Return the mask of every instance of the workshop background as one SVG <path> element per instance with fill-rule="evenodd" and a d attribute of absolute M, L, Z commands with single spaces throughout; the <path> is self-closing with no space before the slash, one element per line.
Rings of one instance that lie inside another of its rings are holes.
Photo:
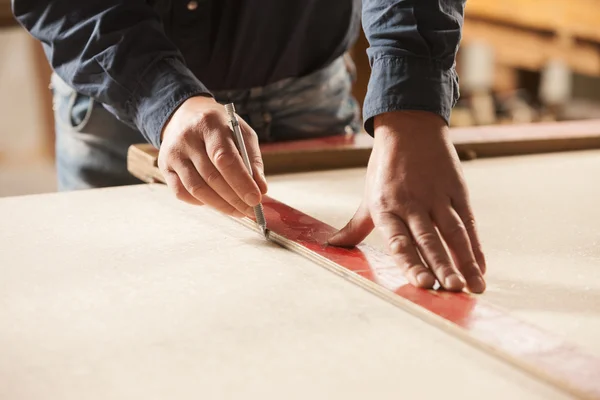
<path fill-rule="evenodd" d="M 461 100 L 453 112 L 451 126 L 467 126 L 600 118 L 600 0 L 468 0 L 463 36 L 457 62 L 461 86 Z M 39 44 L 17 25 L 12 17 L 9 0 L 0 0 L 0 196 L 7 196 L 51 192 L 56 188 L 53 163 L 54 131 L 51 95 L 48 87 L 50 70 Z M 357 67 L 358 78 L 354 90 L 356 96 L 362 103 L 370 71 L 365 51 L 368 44 L 362 35 L 351 52 Z"/>

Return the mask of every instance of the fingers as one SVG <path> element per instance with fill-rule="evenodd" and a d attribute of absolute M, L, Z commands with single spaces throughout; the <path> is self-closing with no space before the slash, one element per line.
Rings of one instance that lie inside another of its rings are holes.
<path fill-rule="evenodd" d="M 406 277 L 412 285 L 427 289 L 433 288 L 436 280 L 434 274 L 423 263 L 412 240 L 408 229 L 399 216 L 389 212 L 383 212 L 374 217 L 376 225 L 387 242 L 390 254 L 403 269 Z"/>
<path fill-rule="evenodd" d="M 173 192 L 178 199 L 187 203 L 194 205 L 203 205 L 204 203 L 200 201 L 190 194 L 182 183 L 177 174 L 172 170 L 163 170 L 162 173 L 167 185 Z"/>
<path fill-rule="evenodd" d="M 234 143 L 231 133 L 225 135 L 223 132 L 215 131 L 214 134 L 205 135 L 205 141 L 206 151 L 210 160 L 228 184 L 239 197 L 249 206 L 253 207 L 259 204 L 261 200 L 261 192 L 258 186 L 248 171 Z"/>
<path fill-rule="evenodd" d="M 342 247 L 353 247 L 363 241 L 372 231 L 374 227 L 368 208 L 363 201 L 354 215 L 348 223 L 339 231 L 331 237 L 328 241 L 330 245 Z"/>
<path fill-rule="evenodd" d="M 439 207 L 433 212 L 433 216 L 435 223 L 439 230 L 441 235 L 454 256 L 456 266 L 465 279 L 467 283 L 469 290 L 474 293 L 482 293 L 485 289 L 485 284 L 473 253 L 469 237 L 465 227 L 462 221 L 454 209 L 448 203 L 447 207 Z"/>
<path fill-rule="evenodd" d="M 464 199 L 460 201 L 453 201 L 453 206 L 461 220 L 468 234 L 472 251 L 482 274 L 485 274 L 487 267 L 482 245 L 480 240 L 472 210 L 468 203 Z"/>
<path fill-rule="evenodd" d="M 251 127 L 242 119 L 239 118 L 246 145 L 248 156 L 253 169 L 253 176 L 262 194 L 266 194 L 268 189 L 267 182 L 264 173 L 264 166 L 259 144 L 258 137 Z"/>
<path fill-rule="evenodd" d="M 193 204 L 204 203 L 213 207 L 222 212 L 232 215 L 251 214 L 248 208 L 256 206 L 267 189 L 257 137 L 249 126 L 240 119 L 246 148 L 251 158 L 252 172 L 248 170 L 235 143 L 224 107 L 212 99 L 208 99 L 201 96 L 196 96 L 185 101 L 173 114 L 163 129 L 161 147 L 158 160 L 159 168 L 165 175 L 169 175 L 169 184 L 181 199 Z"/>
<path fill-rule="evenodd" d="M 241 213 L 250 216 L 254 215 L 253 209 L 243 200 L 238 196 L 225 180 L 221 174 L 211 162 L 206 154 L 206 150 L 202 147 L 196 148 L 197 156 L 192 161 L 199 175 L 218 196 Z M 202 190 L 198 191 L 198 195 L 202 196 L 209 192 L 207 192 Z M 208 201 L 201 196 L 198 200 L 205 201 Z"/>
<path fill-rule="evenodd" d="M 423 258 L 433 272 L 443 288 L 453 291 L 461 291 L 464 287 L 464 282 L 454 269 L 449 255 L 429 215 L 420 211 L 414 211 L 407 216 L 408 226 Z"/>
<path fill-rule="evenodd" d="M 211 188 L 198 173 L 198 172 L 190 160 L 185 160 L 173 165 L 173 169 L 183 187 L 191 196 L 205 204 L 210 206 L 223 213 L 237 217 L 243 217 L 244 214 L 235 209 L 232 205 L 228 203 Z M 182 200 L 188 196 L 182 192 L 181 187 L 173 180 L 174 186 L 172 187 L 178 198 Z"/>

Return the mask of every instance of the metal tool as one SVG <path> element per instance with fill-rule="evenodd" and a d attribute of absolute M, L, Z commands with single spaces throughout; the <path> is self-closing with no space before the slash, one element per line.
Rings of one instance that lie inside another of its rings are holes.
<path fill-rule="evenodd" d="M 243 137 L 237 117 L 235 113 L 235 108 L 233 103 L 224 105 L 228 115 L 236 145 L 240 153 L 244 163 L 249 173 L 253 178 L 253 172 L 245 145 Z M 262 233 L 267 240 L 269 232 L 267 227 L 262 204 L 258 204 L 254 209 L 256 221 Z"/>

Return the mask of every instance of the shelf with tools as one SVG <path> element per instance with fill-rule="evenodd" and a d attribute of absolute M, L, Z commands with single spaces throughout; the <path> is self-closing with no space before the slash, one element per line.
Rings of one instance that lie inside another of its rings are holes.
<path fill-rule="evenodd" d="M 500 2 L 489 0 L 467 2 L 461 47 L 458 62 L 463 100 L 454 116 L 454 125 L 483 125 L 491 123 L 517 123 L 569 119 L 575 109 L 578 118 L 593 118 L 600 115 L 600 104 L 594 104 L 593 100 L 581 100 L 576 98 L 582 80 L 599 81 L 600 72 L 600 2 L 588 0 L 508 0 Z"/>

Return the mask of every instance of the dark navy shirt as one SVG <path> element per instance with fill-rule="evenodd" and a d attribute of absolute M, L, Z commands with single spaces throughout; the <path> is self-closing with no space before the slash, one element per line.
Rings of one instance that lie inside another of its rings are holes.
<path fill-rule="evenodd" d="M 84 0 L 11 0 L 15 17 L 32 35 L 41 41 L 54 71 L 78 92 L 93 97 L 104 105 L 121 120 L 139 129 L 146 139 L 158 146 L 162 127 L 179 104 L 191 96 L 226 89 L 242 89 L 265 85 L 286 78 L 303 76 L 327 65 L 351 47 L 362 25 L 370 45 L 368 52 L 372 70 L 363 110 L 366 131 L 373 133 L 373 116 L 384 112 L 409 109 L 433 111 L 448 121 L 451 109 L 458 98 L 458 81 L 454 66 L 461 33 L 465 0 L 362 0 L 321 0 Z"/>

